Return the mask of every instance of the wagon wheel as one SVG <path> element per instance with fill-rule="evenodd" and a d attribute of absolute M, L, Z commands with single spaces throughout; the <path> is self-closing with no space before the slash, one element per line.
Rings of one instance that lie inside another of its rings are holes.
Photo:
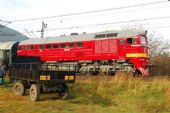
<path fill-rule="evenodd" d="M 29 94 L 30 96 L 31 101 L 38 101 L 40 97 L 40 89 L 37 84 L 32 84 L 30 88 Z"/>
<path fill-rule="evenodd" d="M 62 87 L 63 87 L 61 92 L 59 92 L 59 98 L 63 100 L 67 99 L 69 95 L 69 89 L 67 85 L 63 85 Z"/>
<path fill-rule="evenodd" d="M 15 94 L 18 95 L 23 96 L 25 92 L 25 88 L 23 83 L 21 82 L 16 82 L 14 86 L 14 90 L 13 88 Z"/>

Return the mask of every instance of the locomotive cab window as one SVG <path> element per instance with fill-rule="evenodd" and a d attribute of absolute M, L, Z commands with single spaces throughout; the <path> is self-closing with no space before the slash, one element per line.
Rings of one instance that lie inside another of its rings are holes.
<path fill-rule="evenodd" d="M 147 42 L 145 37 L 143 36 L 140 37 L 141 44 L 146 44 Z"/>
<path fill-rule="evenodd" d="M 73 48 L 74 47 L 74 43 L 69 43 L 69 48 Z"/>
<path fill-rule="evenodd" d="M 137 39 L 135 38 L 127 38 L 127 44 L 137 44 Z"/>
<path fill-rule="evenodd" d="M 83 43 L 81 42 L 77 42 L 77 47 L 83 47 Z"/>
<path fill-rule="evenodd" d="M 49 45 L 48 43 L 46 46 L 46 49 L 50 49 L 51 47 L 50 43 Z"/>
<path fill-rule="evenodd" d="M 62 43 L 61 46 L 61 48 L 66 48 L 66 44 L 64 43 Z"/>

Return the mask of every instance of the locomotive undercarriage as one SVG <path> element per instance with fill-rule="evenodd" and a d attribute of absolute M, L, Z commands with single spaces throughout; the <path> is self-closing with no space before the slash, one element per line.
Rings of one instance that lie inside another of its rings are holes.
<path fill-rule="evenodd" d="M 80 68 L 79 72 L 85 74 L 92 74 L 93 75 L 102 74 L 115 75 L 116 71 L 116 66 L 114 65 L 100 65 L 100 64 L 96 66 L 97 65 L 88 64 L 90 65 L 84 65 Z"/>
<path fill-rule="evenodd" d="M 81 68 L 79 70 L 80 73 L 88 74 L 97 75 L 97 74 L 102 75 L 115 75 L 117 71 L 118 73 L 118 71 L 125 72 L 127 74 L 129 74 L 135 76 L 137 73 L 137 71 L 135 67 L 129 62 L 119 62 L 112 60 L 114 61 L 91 61 L 91 63 L 79 63 L 81 64 Z"/>
<path fill-rule="evenodd" d="M 107 64 L 100 64 L 96 65 L 95 63 L 95 65 L 91 64 L 86 64 L 82 65 L 80 69 L 79 70 L 80 73 L 84 74 L 99 75 L 108 75 L 112 76 L 116 74 L 116 72 L 124 72 L 125 74 L 135 76 L 140 75 L 140 73 L 132 64 L 124 63 L 119 63 L 113 62 L 115 63 Z"/>
<path fill-rule="evenodd" d="M 101 60 L 103 61 L 81 61 L 71 62 L 73 61 L 67 62 L 59 62 L 62 64 L 72 64 L 77 65 L 77 72 L 81 74 L 99 75 L 111 75 L 111 76 L 115 75 L 117 71 L 122 71 L 126 73 L 127 74 L 129 74 L 135 76 L 137 73 L 137 71 L 135 67 L 129 62 L 119 62 L 112 60 L 114 61 L 108 60 L 110 61 L 106 60 Z"/>

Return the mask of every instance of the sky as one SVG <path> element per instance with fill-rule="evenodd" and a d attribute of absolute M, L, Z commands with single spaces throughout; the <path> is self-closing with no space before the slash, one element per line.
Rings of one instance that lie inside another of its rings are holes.
<path fill-rule="evenodd" d="M 130 28 L 135 28 L 139 29 L 141 28 L 145 29 L 150 33 L 155 33 L 162 36 L 168 41 L 170 38 L 170 1 L 166 0 L 0 0 L 0 20 L 2 20 L 0 23 L 1 24 L 16 30 L 26 35 L 31 38 L 40 38 L 41 34 L 40 32 L 42 25 L 42 20 L 47 26 L 44 33 L 44 37 L 50 37 L 57 36 L 65 34 L 68 35 L 71 33 L 76 32 L 80 34 L 84 32 L 89 33 L 93 32 L 97 32 L 109 30 L 118 30 Z M 69 14 L 92 11 L 107 9 L 111 9 L 130 6 L 134 6 L 138 4 L 154 3 L 155 2 L 162 2 L 160 3 L 151 5 L 139 6 L 128 8 L 113 10 L 106 11 L 95 13 L 67 16 L 62 16 L 54 18 L 43 19 L 24 21 L 14 21 L 17 20 L 33 19 L 35 18 L 48 17 Z M 8 22 L 13 22 L 9 24 Z"/>

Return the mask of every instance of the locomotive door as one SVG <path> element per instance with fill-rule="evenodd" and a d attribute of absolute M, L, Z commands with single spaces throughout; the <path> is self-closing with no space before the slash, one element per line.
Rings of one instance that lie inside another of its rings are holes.
<path fill-rule="evenodd" d="M 124 59 L 125 57 L 126 50 L 125 41 L 124 39 L 119 39 L 119 59 Z"/>

